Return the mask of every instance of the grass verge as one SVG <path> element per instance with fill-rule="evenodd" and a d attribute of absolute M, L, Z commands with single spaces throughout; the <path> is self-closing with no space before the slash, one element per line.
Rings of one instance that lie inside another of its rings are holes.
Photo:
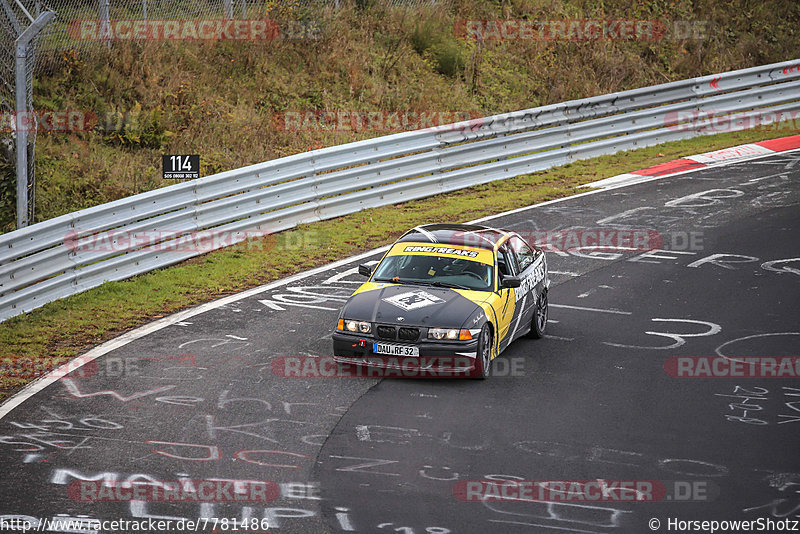
<path fill-rule="evenodd" d="M 401 204 L 366 210 L 343 217 L 302 226 L 279 234 L 270 239 L 271 248 L 242 244 L 210 253 L 169 268 L 159 270 L 119 282 L 110 282 L 91 290 L 47 305 L 30 313 L 0 323 L 0 400 L 12 394 L 38 375 L 103 342 L 150 321 L 203 302 L 275 280 L 392 242 L 407 229 L 416 225 L 435 222 L 460 222 L 581 192 L 579 185 L 689 155 L 787 135 L 782 131 L 766 132 L 751 131 L 715 135 L 595 158 L 519 177 Z"/>

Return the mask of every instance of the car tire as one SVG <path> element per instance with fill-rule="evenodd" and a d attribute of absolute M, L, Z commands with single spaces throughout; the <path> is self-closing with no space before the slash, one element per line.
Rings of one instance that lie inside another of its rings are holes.
<path fill-rule="evenodd" d="M 473 374 L 473 378 L 484 380 L 488 377 L 491 364 L 492 330 L 488 324 L 484 324 L 479 334 L 476 357 L 476 366 Z"/>
<path fill-rule="evenodd" d="M 527 337 L 537 339 L 544 337 L 548 318 L 548 301 L 547 292 L 545 289 L 540 295 L 534 307 L 530 330 Z"/>

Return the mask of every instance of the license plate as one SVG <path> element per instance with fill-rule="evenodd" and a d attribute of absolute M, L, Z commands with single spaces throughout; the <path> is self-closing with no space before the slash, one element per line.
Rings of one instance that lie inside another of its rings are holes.
<path fill-rule="evenodd" d="M 395 356 L 419 357 L 419 351 L 418 347 L 412 346 L 398 345 L 382 343 L 373 343 L 373 351 L 375 354 L 379 354 Z"/>

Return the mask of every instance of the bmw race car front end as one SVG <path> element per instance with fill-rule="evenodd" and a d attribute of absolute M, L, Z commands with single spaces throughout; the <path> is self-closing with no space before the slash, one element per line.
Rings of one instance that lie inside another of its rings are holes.
<path fill-rule="evenodd" d="M 342 309 L 332 336 L 334 356 L 340 362 L 387 370 L 426 371 L 422 374 L 442 373 L 467 374 L 474 369 L 480 330 L 486 320 L 486 314 L 480 305 L 454 289 L 399 284 L 367 282 L 351 297 Z"/>
<path fill-rule="evenodd" d="M 477 351 L 477 335 L 481 329 L 426 327 L 399 324 L 373 323 L 348 319 L 341 317 L 338 322 L 336 331 L 332 334 L 335 361 L 387 371 L 378 376 L 468 376 L 475 370 Z M 389 373 L 396 370 L 400 373 Z"/>

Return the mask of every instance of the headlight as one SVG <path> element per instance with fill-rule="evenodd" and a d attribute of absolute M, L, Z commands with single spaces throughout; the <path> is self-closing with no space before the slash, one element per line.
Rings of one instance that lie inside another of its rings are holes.
<path fill-rule="evenodd" d="M 366 334 L 371 332 L 371 323 L 367 322 L 341 319 L 340 318 L 337 329 L 342 331 L 346 330 L 352 332 L 357 332 Z"/>
<path fill-rule="evenodd" d="M 454 329 L 430 328 L 428 331 L 428 338 L 438 340 L 468 340 L 473 339 L 468 329 Z"/>

